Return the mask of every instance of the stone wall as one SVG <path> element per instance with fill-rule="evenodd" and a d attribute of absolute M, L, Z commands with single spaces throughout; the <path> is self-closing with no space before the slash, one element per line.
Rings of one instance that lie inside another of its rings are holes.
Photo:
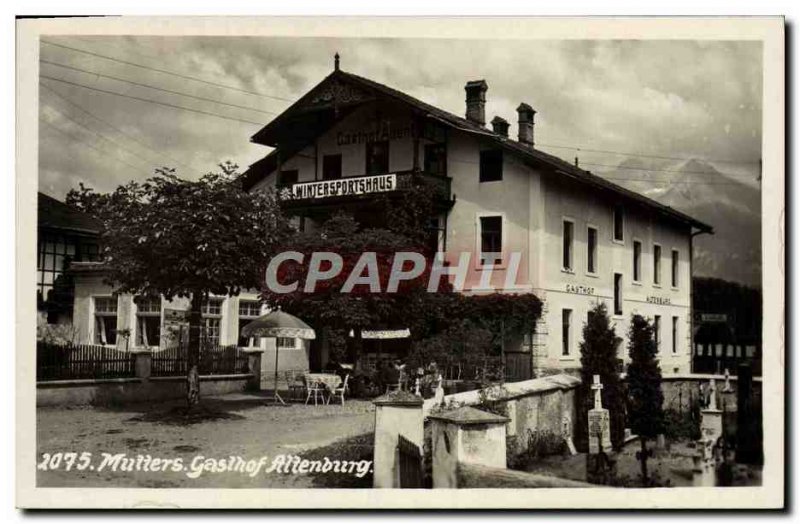
<path fill-rule="evenodd" d="M 450 407 L 461 406 L 478 406 L 486 399 L 506 405 L 506 414 L 510 419 L 506 426 L 507 435 L 511 437 L 526 435 L 528 431 L 547 431 L 557 434 L 569 433 L 574 439 L 574 431 L 576 416 L 575 390 L 580 383 L 580 379 L 566 374 L 559 374 L 530 380 L 506 384 L 501 387 L 489 388 L 482 397 L 480 391 L 471 391 L 444 396 L 445 404 Z M 423 407 L 423 411 L 426 417 L 436 410 L 434 399 L 427 399 Z"/>
<path fill-rule="evenodd" d="M 697 374 L 678 374 L 676 375 L 663 375 L 662 380 L 662 391 L 664 395 L 664 409 L 668 410 L 683 411 L 690 409 L 692 402 L 699 397 L 701 385 L 704 391 L 707 390 L 711 379 L 715 380 L 717 395 L 717 405 L 719 409 L 732 412 L 737 410 L 737 376 L 729 376 L 727 389 L 725 375 Z M 761 377 L 753 377 L 753 398 L 756 403 L 760 403 L 762 387 Z"/>
<path fill-rule="evenodd" d="M 37 384 L 37 406 L 64 406 L 89 405 L 110 406 L 130 403 L 159 401 L 186 398 L 186 377 L 160 377 L 148 379 L 133 378 L 125 379 L 93 380 L 76 380 L 41 382 Z M 201 396 L 208 396 L 245 391 L 252 374 L 235 375 L 201 376 Z"/>

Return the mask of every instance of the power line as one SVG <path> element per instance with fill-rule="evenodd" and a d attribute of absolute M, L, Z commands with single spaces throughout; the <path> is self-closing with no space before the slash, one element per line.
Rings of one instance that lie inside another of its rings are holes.
<path fill-rule="evenodd" d="M 252 95 L 288 102 L 294 102 L 290 99 L 248 90 L 195 77 L 167 70 L 144 65 L 82 49 L 72 47 L 44 40 L 40 40 L 44 44 L 62 48 L 78 52 L 132 66 L 150 70 L 165 74 L 172 75 L 177 77 L 202 83 L 213 86 L 232 90 Z"/>
<path fill-rule="evenodd" d="M 165 153 L 157 151 L 153 148 L 135 137 L 91 112 L 76 102 L 70 100 L 56 91 L 51 87 L 40 81 L 40 85 L 59 98 L 68 104 L 107 126 L 119 133 L 135 142 L 144 148 L 154 153 L 181 165 L 190 170 L 196 169 Z"/>
<path fill-rule="evenodd" d="M 246 110 L 258 112 L 266 114 L 276 115 L 276 112 L 262 110 L 248 106 L 241 105 L 225 102 L 210 98 L 190 94 L 154 86 L 114 76 L 54 62 L 42 59 L 39 62 L 70 70 L 111 79 L 120 82 L 128 83 L 137 86 L 195 99 L 199 100 Z"/>
<path fill-rule="evenodd" d="M 44 75 L 40 75 L 40 77 L 78 87 L 104 93 L 131 99 L 177 109 L 215 117 L 227 120 L 259 126 L 263 126 L 264 123 L 232 117 L 220 115 L 216 113 L 186 107 L 182 106 L 124 94 L 89 86 L 82 84 Z"/>
<path fill-rule="evenodd" d="M 142 172 L 140 168 L 126 162 L 117 157 L 111 155 L 107 152 L 100 149 L 91 144 L 77 138 L 67 132 L 60 129 L 54 125 L 48 122 L 44 119 L 40 117 L 40 121 L 52 129 L 72 140 L 106 156 L 138 172 Z"/>
<path fill-rule="evenodd" d="M 538 146 L 550 147 L 551 148 L 575 150 L 585 152 L 609 154 L 629 156 L 670 160 L 686 161 L 695 160 L 695 158 L 687 157 L 680 157 L 653 155 L 649 155 L 640 153 L 627 152 L 608 150 L 581 148 L 583 147 L 568 146 L 539 143 Z M 759 163 L 756 161 L 750 162 L 716 159 L 699 159 L 704 161 L 731 164 L 751 165 Z"/>
<path fill-rule="evenodd" d="M 672 170 L 652 168 L 641 168 L 629 166 L 617 166 L 613 165 L 589 162 L 581 161 L 581 165 L 590 165 L 598 167 L 605 167 L 615 169 L 620 169 L 641 171 L 648 172 L 659 172 L 683 174 L 715 175 L 722 175 L 721 173 L 715 173 L 704 171 L 690 171 Z M 753 178 L 749 175 L 737 175 L 742 177 Z M 723 175 L 725 176 L 735 176 L 733 175 Z"/>
<path fill-rule="evenodd" d="M 628 178 L 612 177 L 608 177 L 596 172 L 586 171 L 587 173 L 603 179 L 611 181 L 615 180 L 628 181 L 653 182 L 673 183 L 677 181 L 673 180 L 634 179 Z M 705 185 L 742 185 L 743 182 L 734 181 L 726 182 L 711 182 L 700 180 L 689 180 L 687 181 L 680 181 L 680 183 L 689 183 Z M 447 161 L 477 165 L 481 162 L 454 158 Z M 525 164 L 517 163 L 519 165 L 523 165 Z M 725 175 L 720 174 L 723 178 Z M 583 162 L 581 164 L 589 164 Z M 609 166 L 613 168 L 617 166 Z M 680 173 L 678 170 L 676 173 Z"/>
<path fill-rule="evenodd" d="M 82 123 L 72 118 L 68 115 L 51 106 L 46 106 L 68 120 L 101 139 L 109 142 L 121 150 L 150 165 L 150 161 L 139 156 L 136 152 L 129 149 L 118 143 L 110 138 L 98 133 Z"/>

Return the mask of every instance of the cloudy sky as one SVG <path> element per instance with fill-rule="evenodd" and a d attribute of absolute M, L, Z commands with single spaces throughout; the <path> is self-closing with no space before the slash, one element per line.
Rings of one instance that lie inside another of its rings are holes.
<path fill-rule="evenodd" d="M 516 133 L 516 106 L 524 100 L 537 110 L 536 147 L 572 160 L 579 146 L 582 165 L 599 172 L 626 159 L 625 155 L 590 152 L 586 149 L 708 160 L 733 179 L 755 184 L 761 148 L 761 48 L 759 43 L 676 41 L 493 41 L 459 40 L 173 37 L 49 37 L 41 46 L 40 119 L 40 190 L 61 199 L 79 181 L 104 192 L 132 179 L 145 179 L 159 165 L 175 166 L 182 177 L 195 178 L 228 158 L 244 168 L 267 153 L 268 149 L 248 142 L 251 135 L 332 71 L 334 52 L 342 54 L 342 69 L 376 80 L 457 114 L 464 115 L 464 82 L 482 78 L 488 82 L 487 121 L 497 114 L 512 122 L 511 135 Z"/>

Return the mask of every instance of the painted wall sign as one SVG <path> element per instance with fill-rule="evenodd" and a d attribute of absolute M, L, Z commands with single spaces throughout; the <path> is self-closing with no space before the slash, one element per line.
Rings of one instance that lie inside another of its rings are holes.
<path fill-rule="evenodd" d="M 671 305 L 671 300 L 669 297 L 647 296 L 646 298 L 646 302 L 654 304 L 663 305 Z"/>
<path fill-rule="evenodd" d="M 338 132 L 336 136 L 337 145 L 342 146 L 347 145 L 360 144 L 377 141 L 405 139 L 412 136 L 412 127 L 409 125 L 392 125 L 391 121 L 381 121 L 376 128 L 366 131 Z"/>
<path fill-rule="evenodd" d="M 570 284 L 566 284 L 566 292 L 575 294 L 588 295 L 594 295 L 595 291 L 593 287 L 581 285 Z"/>
<path fill-rule="evenodd" d="M 384 175 L 346 178 L 294 184 L 291 189 L 293 197 L 298 199 L 321 198 L 356 195 L 394 191 L 397 187 L 397 174 L 387 174 Z"/>

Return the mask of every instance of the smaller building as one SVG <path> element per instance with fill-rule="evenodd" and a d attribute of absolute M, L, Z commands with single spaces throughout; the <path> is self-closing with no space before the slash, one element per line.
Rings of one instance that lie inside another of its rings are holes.
<path fill-rule="evenodd" d="M 37 283 L 37 308 L 41 323 L 56 324 L 69 324 L 72 319 L 74 284 L 70 276 L 66 271 L 71 262 L 93 261 L 98 259 L 100 225 L 96 219 L 46 194 L 38 192 Z"/>
<path fill-rule="evenodd" d="M 149 350 L 155 353 L 186 343 L 188 335 L 186 317 L 191 304 L 189 298 L 177 298 L 170 300 L 164 298 L 140 297 L 129 294 L 115 294 L 113 289 L 105 280 L 105 270 L 100 262 L 80 262 L 72 264 L 70 273 L 75 283 L 73 318 L 77 341 L 81 343 L 114 347 L 122 351 Z M 202 314 L 203 335 L 207 344 L 217 346 L 260 347 L 265 351 L 262 357 L 262 377 L 267 379 L 273 376 L 275 361 L 275 351 L 279 351 L 279 371 L 305 371 L 309 369 L 308 343 L 298 338 L 266 338 L 258 340 L 241 338 L 242 327 L 268 311 L 260 304 L 257 291 L 244 291 L 239 296 L 231 297 L 224 296 L 212 297 L 203 305 Z"/>

